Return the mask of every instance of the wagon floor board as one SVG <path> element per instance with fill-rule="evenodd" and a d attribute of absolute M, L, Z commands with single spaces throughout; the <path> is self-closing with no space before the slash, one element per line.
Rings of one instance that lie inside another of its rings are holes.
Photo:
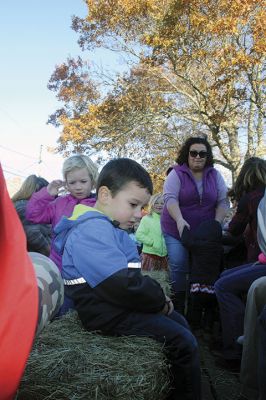
<path fill-rule="evenodd" d="M 210 351 L 206 342 L 202 339 L 198 339 L 199 344 L 201 365 L 202 377 L 202 400 L 237 400 L 240 394 L 240 387 L 239 374 L 235 373 L 220 368 L 215 365 L 215 358 Z"/>

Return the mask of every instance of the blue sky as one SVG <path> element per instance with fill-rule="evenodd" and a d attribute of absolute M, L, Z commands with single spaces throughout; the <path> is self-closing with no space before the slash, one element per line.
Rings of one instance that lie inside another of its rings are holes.
<path fill-rule="evenodd" d="M 0 158 L 6 178 L 18 176 L 25 177 L 32 173 L 39 173 L 50 180 L 61 177 L 62 157 L 50 154 L 47 150 L 47 146 L 54 147 L 59 136 L 59 131 L 46 123 L 48 116 L 58 108 L 59 104 L 54 94 L 47 89 L 47 83 L 57 64 L 64 62 L 68 56 L 76 56 L 82 53 L 77 43 L 78 36 L 71 28 L 71 15 L 77 15 L 84 18 L 88 9 L 82 0 L 47 0 L 43 1 L 29 0 L 13 0 L 2 2 L 0 17 L 0 44 L 1 48 L 0 83 Z M 38 164 L 40 145 L 42 145 L 42 163 Z"/>
<path fill-rule="evenodd" d="M 60 131 L 54 127 L 46 124 L 49 115 L 55 111 L 60 105 L 54 94 L 47 89 L 47 83 L 56 66 L 66 60 L 68 56 L 82 55 L 87 60 L 90 54 L 82 52 L 77 43 L 78 36 L 71 28 L 71 16 L 76 15 L 82 17 L 87 16 L 87 8 L 83 0 L 11 0 L 1 2 L 0 23 L 0 45 L 1 51 L 0 74 L 0 158 L 4 171 L 5 176 L 9 181 L 18 178 L 23 179 L 33 173 L 42 175 L 48 180 L 61 178 L 61 172 L 63 160 L 62 156 L 53 154 L 47 151 L 47 147 L 55 147 Z M 102 50 L 91 53 L 91 60 L 105 67 L 109 70 L 122 71 L 127 67 L 119 54 Z M 42 163 L 38 164 L 41 144 L 42 146 Z"/>

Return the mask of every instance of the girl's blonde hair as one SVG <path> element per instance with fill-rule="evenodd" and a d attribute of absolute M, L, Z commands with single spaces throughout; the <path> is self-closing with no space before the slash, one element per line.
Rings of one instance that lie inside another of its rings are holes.
<path fill-rule="evenodd" d="M 21 188 L 13 195 L 12 199 L 13 203 L 19 200 L 29 200 L 33 193 L 34 193 L 47 186 L 49 183 L 48 181 L 41 177 L 37 177 L 36 175 L 29 175 L 22 184 Z"/>
<path fill-rule="evenodd" d="M 75 169 L 78 169 L 87 168 L 90 177 L 92 182 L 92 188 L 95 188 L 96 186 L 97 181 L 98 177 L 98 168 L 94 162 L 86 155 L 78 154 L 79 155 L 75 155 L 71 156 L 64 161 L 62 173 L 65 181 L 66 179 L 67 174 Z"/>
<path fill-rule="evenodd" d="M 154 205 L 159 198 L 163 197 L 163 195 L 160 191 L 160 193 L 155 194 L 151 196 L 149 203 L 149 215 L 151 215 L 152 214 Z"/>

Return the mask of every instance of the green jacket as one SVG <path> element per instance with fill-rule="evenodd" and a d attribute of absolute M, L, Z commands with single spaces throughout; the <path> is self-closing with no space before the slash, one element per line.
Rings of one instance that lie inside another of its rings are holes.
<path fill-rule="evenodd" d="M 162 257 L 167 255 L 167 251 L 164 238 L 162 233 L 160 221 L 160 215 L 154 212 L 150 215 L 147 215 L 142 218 L 139 226 L 136 232 L 136 239 L 142 243 L 143 243 L 143 250 L 142 248 L 143 253 L 152 254 L 157 255 Z"/>

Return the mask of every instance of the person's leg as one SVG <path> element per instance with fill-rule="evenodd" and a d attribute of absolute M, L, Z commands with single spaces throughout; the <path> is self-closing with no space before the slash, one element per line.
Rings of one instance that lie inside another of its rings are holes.
<path fill-rule="evenodd" d="M 202 293 L 202 303 L 204 310 L 203 324 L 203 328 L 206 333 L 212 334 L 214 324 L 215 320 L 217 304 L 217 300 L 215 294 L 207 293 Z"/>
<path fill-rule="evenodd" d="M 241 359 L 241 347 L 236 342 L 236 338 L 243 334 L 243 329 L 245 305 L 241 297 L 242 293 L 246 293 L 253 281 L 262 276 L 266 276 L 266 271 L 265 266 L 249 264 L 240 268 L 232 269 L 230 275 L 229 273 L 224 275 L 215 282 L 215 291 L 219 305 L 222 328 L 224 355 L 225 359 Z"/>
<path fill-rule="evenodd" d="M 189 273 L 188 252 L 184 246 L 182 245 L 180 241 L 173 237 L 165 234 L 164 236 L 168 253 L 169 264 L 170 270 L 170 278 L 171 284 L 173 291 L 173 302 L 176 310 L 184 315 L 185 302 L 186 298 L 187 282 L 187 274 Z"/>
<path fill-rule="evenodd" d="M 241 369 L 240 380 L 242 384 L 242 394 L 248 398 L 258 398 L 258 326 L 257 319 L 263 308 L 266 303 L 266 277 L 262 277 L 253 282 L 248 292 L 245 314 L 244 325 L 244 337 L 243 350 L 241 364 Z M 264 354 L 266 356 L 266 349 Z"/>
<path fill-rule="evenodd" d="M 190 296 L 190 311 L 188 316 L 188 320 L 190 324 L 192 331 L 200 330 L 201 326 L 202 314 L 203 308 L 201 300 L 201 293 L 197 292 L 198 293 L 191 293 Z"/>
<path fill-rule="evenodd" d="M 38 287 L 39 299 L 38 316 L 38 320 L 36 330 L 36 335 L 38 335 L 43 329 L 56 315 L 58 311 L 63 303 L 64 297 L 64 287 L 62 278 L 59 270 L 52 260 L 45 256 L 39 253 L 29 252 L 29 255 L 33 264 L 35 271 Z"/>
<path fill-rule="evenodd" d="M 244 265 L 240 265 L 233 268 L 223 270 L 220 275 L 220 278 L 223 277 L 227 276 L 240 270 L 247 265 L 252 265 L 250 264 L 246 264 Z"/>
<path fill-rule="evenodd" d="M 56 316 L 57 317 L 61 317 L 67 313 L 74 310 L 74 304 L 73 300 L 68 297 L 65 294 L 63 303 L 58 312 Z"/>
<path fill-rule="evenodd" d="M 259 317 L 258 323 L 259 325 L 259 350 L 258 371 L 258 375 L 259 395 L 259 400 L 263 400 L 266 399 L 266 306 L 265 306 Z"/>
<path fill-rule="evenodd" d="M 165 316 L 161 314 L 153 314 L 131 313 L 122 321 L 116 325 L 111 334 L 127 335 L 134 335 L 142 337 L 149 337 L 164 344 L 164 351 L 171 364 L 171 371 L 173 379 L 173 389 L 171 394 L 171 398 L 179 398 L 183 400 L 201 400 L 200 368 L 198 350 L 196 339 L 192 334 L 185 319 L 179 314 L 174 312 L 169 316 Z"/>

